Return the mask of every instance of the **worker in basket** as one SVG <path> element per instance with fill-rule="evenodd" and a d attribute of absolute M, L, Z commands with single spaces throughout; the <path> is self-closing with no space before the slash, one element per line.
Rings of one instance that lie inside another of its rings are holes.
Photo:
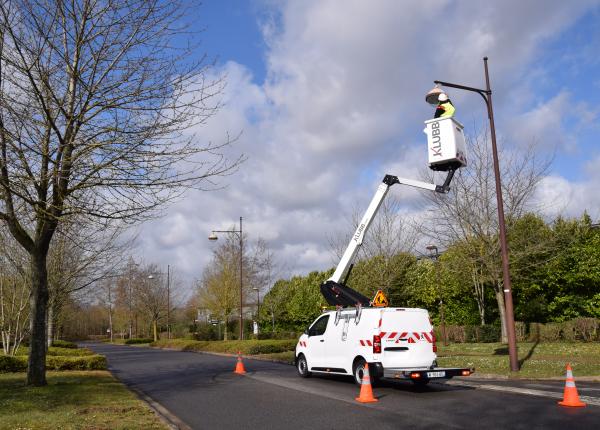
<path fill-rule="evenodd" d="M 438 104 L 435 113 L 434 118 L 445 118 L 452 117 L 455 112 L 455 108 L 452 103 L 448 97 L 446 93 L 440 93 L 438 97 Z"/>

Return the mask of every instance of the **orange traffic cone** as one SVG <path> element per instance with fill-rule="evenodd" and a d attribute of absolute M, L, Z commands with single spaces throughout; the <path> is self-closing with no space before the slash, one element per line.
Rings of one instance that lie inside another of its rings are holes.
<path fill-rule="evenodd" d="M 239 374 L 244 374 L 246 373 L 242 360 L 240 351 L 238 351 L 238 355 L 236 367 L 234 373 Z"/>
<path fill-rule="evenodd" d="M 355 398 L 358 402 L 365 403 L 377 402 L 379 400 L 374 397 L 371 384 L 369 372 L 368 363 L 365 363 L 364 371 L 363 376 L 361 383 L 361 388 L 360 392 L 359 397 Z"/>
<path fill-rule="evenodd" d="M 572 371 L 570 364 L 567 364 L 566 369 L 566 381 L 564 391 L 563 401 L 558 402 L 559 405 L 567 406 L 572 407 L 584 407 L 586 404 L 580 401 L 578 394 L 573 376 Z"/>

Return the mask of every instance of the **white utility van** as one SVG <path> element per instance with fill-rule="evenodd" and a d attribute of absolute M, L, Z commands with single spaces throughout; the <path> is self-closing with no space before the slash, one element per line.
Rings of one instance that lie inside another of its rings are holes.
<path fill-rule="evenodd" d="M 473 369 L 437 368 L 435 338 L 427 310 L 414 308 L 374 307 L 356 308 L 340 308 L 336 311 L 326 311 L 314 321 L 300 338 L 296 348 L 296 366 L 300 376 L 307 377 L 314 373 L 353 375 L 356 382 L 360 384 L 365 363 L 369 363 L 370 376 L 376 380 L 382 377 L 408 379 L 418 384 L 426 384 L 432 379 L 459 376 L 469 376 Z"/>

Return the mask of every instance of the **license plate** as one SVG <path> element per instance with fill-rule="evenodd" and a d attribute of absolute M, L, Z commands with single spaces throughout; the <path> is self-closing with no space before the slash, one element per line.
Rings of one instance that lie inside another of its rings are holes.
<path fill-rule="evenodd" d="M 430 378 L 434 378 L 445 377 L 445 371 L 434 371 L 432 372 L 427 372 L 427 377 Z"/>

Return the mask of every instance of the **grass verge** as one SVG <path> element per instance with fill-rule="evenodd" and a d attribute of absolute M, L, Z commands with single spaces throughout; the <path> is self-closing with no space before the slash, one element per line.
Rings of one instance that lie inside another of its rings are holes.
<path fill-rule="evenodd" d="M 106 371 L 75 371 L 71 372 L 47 372 L 48 385 L 44 387 L 29 387 L 25 385 L 25 374 L 21 373 L 0 374 L 0 428 L 7 429 L 126 429 L 164 429 L 168 428 L 147 406 Z"/>
<path fill-rule="evenodd" d="M 438 342 L 438 364 L 443 367 L 460 367 L 467 366 L 476 368 L 476 374 L 492 374 L 523 378 L 541 378 L 564 377 L 566 363 L 570 363 L 576 376 L 600 376 L 600 345 L 596 343 L 585 343 L 550 342 L 546 343 L 518 343 L 518 357 L 521 364 L 521 370 L 517 373 L 510 372 L 509 367 L 508 349 L 506 345 L 499 343 L 457 343 L 446 346 Z"/>

